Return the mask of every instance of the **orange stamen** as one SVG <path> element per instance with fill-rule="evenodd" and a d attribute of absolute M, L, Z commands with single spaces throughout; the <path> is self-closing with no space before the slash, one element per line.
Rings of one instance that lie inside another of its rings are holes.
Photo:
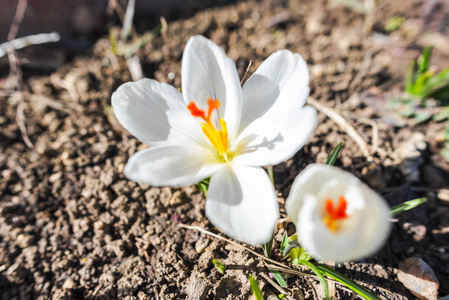
<path fill-rule="evenodd" d="M 205 120 L 206 116 L 203 110 L 199 109 L 196 104 L 193 101 L 189 103 L 187 107 L 190 111 L 193 116 L 203 118 L 201 119 Z"/>
<path fill-rule="evenodd" d="M 204 110 L 198 108 L 196 104 L 193 101 L 189 103 L 187 107 L 193 116 L 202 118 L 206 122 L 202 124 L 202 130 L 212 145 L 219 153 L 223 161 L 227 161 L 231 158 L 228 155 L 228 138 L 227 127 L 224 119 L 220 118 L 219 121 L 219 129 L 215 128 L 211 121 L 211 117 L 214 110 L 219 108 L 220 104 L 219 100 L 210 98 L 208 100 L 208 105 L 207 116 Z"/>
<path fill-rule="evenodd" d="M 330 199 L 326 199 L 325 206 L 325 215 L 323 219 L 326 225 L 332 232 L 336 232 L 337 230 L 337 221 L 347 218 L 347 212 L 346 214 L 347 205 L 346 198 L 345 200 L 344 196 L 340 196 L 338 204 L 336 208 L 334 210 L 334 204 L 332 200 Z"/>

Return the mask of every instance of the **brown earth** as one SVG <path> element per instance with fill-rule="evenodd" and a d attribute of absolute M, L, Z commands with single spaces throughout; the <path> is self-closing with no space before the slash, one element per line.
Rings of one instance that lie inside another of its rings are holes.
<path fill-rule="evenodd" d="M 129 181 L 122 174 L 124 165 L 130 156 L 145 146 L 121 128 L 111 112 L 110 97 L 119 85 L 131 79 L 125 60 L 112 55 L 108 38 L 101 38 L 90 51 L 48 75 L 26 77 L 25 122 L 35 152 L 24 145 L 16 119 L 18 94 L 0 100 L 0 294 L 2 299 L 245 299 L 251 298 L 248 275 L 254 274 L 267 295 L 279 293 L 259 275 L 266 272 L 262 261 L 246 251 L 193 230 L 179 229 L 178 223 L 197 225 L 218 233 L 204 216 L 204 198 L 195 186 L 177 189 L 152 187 Z M 150 32 L 151 41 L 137 52 L 145 76 L 180 87 L 181 59 L 184 46 L 191 35 L 202 34 L 220 45 L 235 62 L 241 77 L 251 60 L 250 74 L 275 50 L 286 49 L 302 54 L 309 65 L 311 76 L 311 96 L 344 116 L 368 143 L 372 157 L 368 159 L 342 129 L 320 113 L 317 131 L 307 145 L 292 159 L 273 168 L 281 210 L 281 217 L 285 217 L 284 202 L 294 177 L 311 162 L 324 162 L 338 142 L 344 143 L 337 165 L 357 175 L 385 197 L 391 206 L 424 195 L 429 202 L 394 219 L 394 229 L 386 246 L 377 254 L 363 261 L 339 265 L 335 268 L 386 299 L 414 299 L 397 279 L 398 265 L 408 257 L 420 257 L 433 269 L 440 284 L 439 296 L 449 295 L 449 204 L 441 189 L 448 187 L 449 166 L 440 155 L 444 124 L 433 121 L 421 124 L 400 117 L 386 107 L 387 101 L 401 90 L 408 64 L 429 42 L 435 45 L 432 64 L 441 69 L 449 64 L 448 28 L 449 6 L 445 1 L 380 1 L 373 16 L 373 29 L 367 34 L 364 14 L 332 2 L 264 0 L 245 2 L 204 11 L 186 19 L 169 22 L 166 38 Z M 285 275 L 289 293 L 300 290 L 306 299 L 318 299 L 322 293 L 319 283 L 313 277 Z M 384 29 L 386 22 L 395 14 L 408 18 L 400 29 L 389 34 Z M 356 295 L 336 284 L 336 299 L 354 299 Z M 227 272 L 222 276 L 212 264 L 211 258 L 220 258 L 227 264 Z M 286 229 L 291 234 L 295 230 L 292 224 L 278 230 L 276 237 L 278 243 Z M 75 89 L 71 93 L 60 85 L 60 79 L 65 79 Z M 5 77 L 0 83 L 5 88 L 9 85 Z"/>

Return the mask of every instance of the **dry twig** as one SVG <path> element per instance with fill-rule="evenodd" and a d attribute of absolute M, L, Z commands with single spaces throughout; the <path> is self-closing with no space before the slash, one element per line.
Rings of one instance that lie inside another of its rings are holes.
<path fill-rule="evenodd" d="M 166 64 L 169 64 L 170 60 L 169 51 L 168 39 L 167 36 L 168 24 L 165 18 L 162 16 L 161 18 L 160 16 L 161 28 L 161 36 L 163 40 L 164 43 L 163 48 L 164 60 Z"/>
<path fill-rule="evenodd" d="M 31 149 L 35 148 L 33 144 L 29 138 L 25 122 L 24 107 L 24 95 L 23 97 L 24 88 L 21 65 L 14 48 L 11 43 L 9 45 L 8 53 L 8 57 L 10 68 L 10 76 L 16 79 L 15 85 L 19 92 L 19 103 L 17 107 L 16 118 L 24 143 Z M 8 34 L 8 42 L 13 41 L 16 37 L 19 28 L 24 16 L 25 11 L 27 7 L 27 0 L 19 0 L 17 6 L 15 15 Z"/>
<path fill-rule="evenodd" d="M 9 49 L 13 49 L 18 50 L 30 45 L 35 45 L 53 42 L 58 42 L 60 39 L 60 35 L 55 32 L 50 33 L 44 33 L 33 35 L 31 35 L 11 40 L 0 45 L 0 57 L 7 55 Z"/>
<path fill-rule="evenodd" d="M 73 83 L 66 80 L 62 79 L 57 75 L 53 73 L 50 77 L 51 82 L 54 86 L 58 86 L 62 88 L 67 90 L 70 96 L 75 103 L 79 103 L 80 98 L 75 86 Z"/>
<path fill-rule="evenodd" d="M 121 37 L 122 41 L 126 41 L 129 36 L 131 35 L 133 28 L 133 21 L 135 9 L 135 0 L 128 0 L 128 3 L 125 15 L 123 21 L 123 25 L 121 33 Z"/>
<path fill-rule="evenodd" d="M 363 155 L 367 158 L 368 162 L 372 160 L 372 156 L 370 154 L 369 150 L 368 145 L 358 132 L 356 131 L 354 127 L 347 122 L 341 115 L 334 110 L 320 103 L 314 99 L 309 97 L 307 101 L 311 105 L 324 114 L 332 120 L 344 130 L 354 141 L 358 145 L 361 150 Z"/>
<path fill-rule="evenodd" d="M 240 83 L 242 85 L 247 75 L 252 64 L 252 60 L 250 60 L 243 76 Z"/>
<path fill-rule="evenodd" d="M 288 292 L 271 279 L 269 276 L 264 273 L 260 273 L 261 276 L 275 288 L 281 293 L 285 295 L 287 299 L 291 300 L 295 300 L 290 296 L 288 294 Z"/>
<path fill-rule="evenodd" d="M 178 228 L 179 227 L 192 230 L 197 230 L 203 233 L 227 242 L 234 245 L 243 250 L 245 250 L 265 261 L 265 266 L 270 269 L 279 271 L 290 274 L 302 276 L 312 277 L 318 279 L 316 275 L 312 274 L 304 273 L 291 268 L 284 264 L 266 257 L 240 244 L 236 242 L 213 233 L 203 228 L 198 226 L 194 226 L 183 224 L 178 224 Z M 341 283 L 335 280 L 330 278 L 326 278 L 326 280 L 336 283 L 340 285 L 340 289 L 344 290 L 348 292 L 353 292 L 347 288 Z M 355 295 L 363 300 L 363 298 L 357 294 Z M 267 264 L 266 262 L 270 262 L 272 264 Z"/>
<path fill-rule="evenodd" d="M 197 226 L 193 226 L 182 224 L 178 224 L 179 227 L 187 229 L 196 230 L 219 239 L 223 240 L 240 248 L 241 249 L 245 250 L 262 259 L 276 265 L 284 268 L 288 268 L 287 266 L 283 264 L 271 259 L 264 256 L 240 244 L 236 242 L 218 235 L 211 232 L 201 227 Z"/>

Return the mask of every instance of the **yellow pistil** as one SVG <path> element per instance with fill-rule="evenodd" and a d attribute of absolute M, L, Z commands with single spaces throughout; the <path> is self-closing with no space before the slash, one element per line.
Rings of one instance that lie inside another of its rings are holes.
<path fill-rule="evenodd" d="M 211 115 L 214 110 L 219 108 L 220 104 L 219 100 L 213 99 L 208 99 L 208 108 L 207 115 L 205 111 L 198 108 L 194 102 L 190 102 L 187 107 L 190 111 L 193 116 L 202 118 L 206 122 L 202 124 L 202 130 L 214 148 L 218 151 L 219 155 L 219 159 L 225 162 L 229 161 L 232 157 L 232 153 L 228 150 L 228 136 L 227 127 L 226 123 L 223 118 L 219 118 L 219 128 L 215 128 L 211 121 Z"/>
<path fill-rule="evenodd" d="M 323 219 L 324 223 L 328 227 L 330 231 L 334 233 L 338 231 L 338 224 L 337 222 L 341 220 L 345 219 L 349 216 L 346 213 L 347 204 L 346 200 L 344 196 L 340 196 L 338 204 L 336 208 L 334 208 L 334 204 L 332 200 L 330 199 L 326 199 L 325 208 Z"/>

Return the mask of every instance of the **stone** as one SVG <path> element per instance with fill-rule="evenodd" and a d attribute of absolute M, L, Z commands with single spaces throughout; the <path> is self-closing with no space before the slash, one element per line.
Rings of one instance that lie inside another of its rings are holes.
<path fill-rule="evenodd" d="M 209 239 L 203 238 L 201 236 L 195 244 L 195 249 L 197 253 L 201 253 L 205 250 L 209 243 Z"/>
<path fill-rule="evenodd" d="M 70 290 L 75 288 L 76 284 L 72 278 L 68 278 L 64 283 L 63 285 L 63 289 L 66 290 Z"/>
<path fill-rule="evenodd" d="M 401 262 L 399 266 L 398 279 L 413 295 L 422 300 L 436 300 L 438 295 L 439 283 L 431 267 L 425 262 L 420 258 L 412 257 L 414 258 L 409 258 L 402 262 Z"/>

